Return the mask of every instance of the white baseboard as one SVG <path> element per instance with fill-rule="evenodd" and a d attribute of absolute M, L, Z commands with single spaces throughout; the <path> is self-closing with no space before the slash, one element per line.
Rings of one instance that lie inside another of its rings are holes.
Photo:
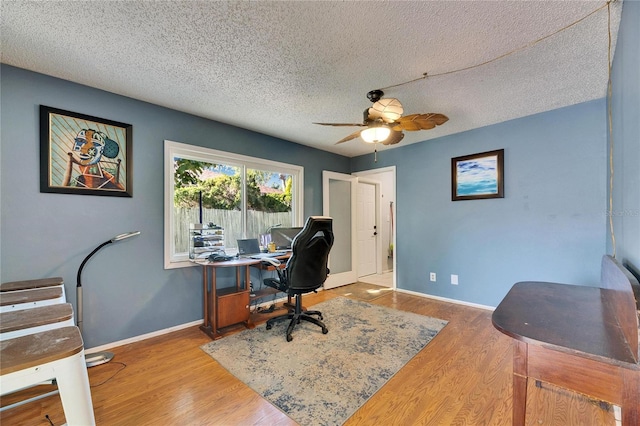
<path fill-rule="evenodd" d="M 200 319 L 187 323 L 141 335 L 95 347 L 85 349 L 86 354 L 89 354 L 107 350 L 116 347 L 137 342 L 194 326 L 203 324 L 203 319 Z M 421 293 L 413 291 L 395 288 L 396 291 L 421 297 L 429 298 L 446 302 L 468 306 L 492 311 L 496 309 L 494 307 L 478 304 Z M 278 303 L 287 300 L 287 297 L 263 303 L 256 305 L 259 307 L 267 306 L 273 303 Z M 323 291 L 321 287 L 318 291 Z"/>
<path fill-rule="evenodd" d="M 395 288 L 396 291 L 417 296 L 434 299 L 437 300 L 466 306 L 488 310 L 492 311 L 495 310 L 495 307 L 467 302 L 454 299 L 451 299 L 433 295 L 403 289 Z"/>
<path fill-rule="evenodd" d="M 187 323 L 164 329 L 122 340 L 91 348 L 85 348 L 86 354 L 89 354 L 107 350 L 116 347 L 137 342 L 162 335 L 194 326 L 203 324 L 203 319 L 200 319 Z M 262 307 L 276 303 L 282 302 L 288 300 L 285 296 L 284 298 L 280 298 L 273 301 L 264 302 L 257 305 L 257 307 Z M 321 287 L 318 291 L 322 291 Z"/>
<path fill-rule="evenodd" d="M 197 325 L 203 324 L 203 319 L 200 319 L 187 323 L 164 329 L 141 335 L 115 342 L 110 343 L 96 347 L 90 348 L 85 349 L 86 354 L 90 354 L 96 352 L 104 351 L 112 348 L 144 340 L 187 328 Z"/>

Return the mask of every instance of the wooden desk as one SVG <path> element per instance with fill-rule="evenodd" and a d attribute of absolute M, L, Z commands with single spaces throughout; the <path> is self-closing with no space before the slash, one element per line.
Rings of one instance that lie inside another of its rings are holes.
<path fill-rule="evenodd" d="M 521 282 L 515 284 L 493 313 L 492 322 L 498 330 L 515 339 L 513 366 L 513 425 L 525 425 L 527 381 L 529 377 L 579 392 L 588 396 L 620 406 L 622 410 L 622 424 L 626 426 L 640 426 L 640 366 L 638 362 L 637 320 L 632 292 L 630 301 L 627 294 L 616 288 L 589 287 L 540 282 Z M 620 320 L 630 307 L 634 317 L 626 324 Z M 625 295 L 624 303 L 618 304 L 621 294 Z"/>
<path fill-rule="evenodd" d="M 261 259 L 239 258 L 230 261 L 199 263 L 203 270 L 203 300 L 204 322 L 199 328 L 214 340 L 221 337 L 220 328 L 242 323 L 248 328 L 254 327 L 250 320 L 249 300 L 250 296 L 250 267 L 262 267 Z M 228 268 L 234 266 L 236 275 L 236 286 L 216 289 L 217 281 L 216 272 L 218 268 Z M 288 259 L 289 254 L 277 257 L 280 261 Z M 286 266 L 283 261 L 282 267 Z"/>

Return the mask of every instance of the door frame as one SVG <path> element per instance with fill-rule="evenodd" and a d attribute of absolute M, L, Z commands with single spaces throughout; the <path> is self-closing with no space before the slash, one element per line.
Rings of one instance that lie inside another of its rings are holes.
<path fill-rule="evenodd" d="M 371 179 L 375 180 L 375 175 L 378 174 L 391 172 L 392 177 L 391 190 L 393 193 L 393 200 L 392 215 L 393 219 L 392 232 L 393 235 L 392 242 L 394 249 L 392 261 L 393 276 L 393 283 L 392 288 L 395 289 L 397 288 L 397 234 L 397 175 L 396 166 L 389 166 L 380 168 L 365 170 L 352 173 L 353 176 L 356 176 L 360 179 Z M 388 205 L 384 203 L 380 202 L 380 197 L 376 197 L 379 203 L 378 214 L 379 221 L 383 218 Z M 382 253 L 382 245 L 380 239 L 380 247 L 379 260 L 381 263 Z M 382 231 L 379 224 L 378 226 L 379 232 Z"/>

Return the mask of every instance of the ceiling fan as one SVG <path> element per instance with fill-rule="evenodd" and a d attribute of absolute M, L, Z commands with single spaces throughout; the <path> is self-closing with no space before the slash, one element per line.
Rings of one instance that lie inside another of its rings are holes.
<path fill-rule="evenodd" d="M 414 114 L 402 116 L 403 108 L 399 100 L 392 98 L 381 98 L 385 93 L 381 90 L 368 91 L 367 98 L 374 103 L 372 107 L 365 109 L 363 123 L 312 123 L 315 124 L 329 126 L 354 126 L 365 127 L 365 129 L 359 130 L 338 141 L 338 144 L 360 137 L 367 143 L 381 143 L 385 145 L 391 145 L 399 143 L 404 137 L 403 131 L 429 130 L 448 121 L 448 117 L 442 114 L 436 113 Z"/>

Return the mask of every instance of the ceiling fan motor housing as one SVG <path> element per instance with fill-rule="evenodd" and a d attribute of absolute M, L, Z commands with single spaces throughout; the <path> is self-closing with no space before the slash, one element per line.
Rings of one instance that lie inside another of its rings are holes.
<path fill-rule="evenodd" d="M 384 94 L 384 92 L 380 90 L 373 90 L 367 93 L 367 98 L 373 103 L 374 103 L 380 100 Z"/>

